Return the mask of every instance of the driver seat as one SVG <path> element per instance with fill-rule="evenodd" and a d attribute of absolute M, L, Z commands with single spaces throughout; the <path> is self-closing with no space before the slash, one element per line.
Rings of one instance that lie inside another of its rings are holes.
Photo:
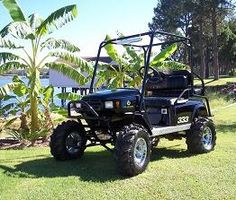
<path fill-rule="evenodd" d="M 165 74 L 161 80 L 156 77 L 147 80 L 146 86 L 146 90 L 145 105 L 148 107 L 164 107 L 173 105 L 176 103 L 184 103 L 188 101 L 189 93 L 190 92 L 187 92 L 183 95 L 181 99 L 177 101 L 177 99 L 183 91 L 189 87 L 190 82 L 187 76 L 179 74 L 171 74 L 167 75 Z"/>

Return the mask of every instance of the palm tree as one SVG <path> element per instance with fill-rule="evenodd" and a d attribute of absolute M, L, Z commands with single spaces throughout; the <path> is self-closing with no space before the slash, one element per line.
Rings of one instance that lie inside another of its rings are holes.
<path fill-rule="evenodd" d="M 23 69 L 25 70 L 28 81 L 30 105 L 29 111 L 31 120 L 30 128 L 31 132 L 38 131 L 40 128 L 38 107 L 40 102 L 38 98 L 40 94 L 41 85 L 40 80 L 40 70 L 46 66 L 63 73 L 77 82 L 82 85 L 86 83 L 87 79 L 81 72 L 90 70 L 90 64 L 75 55 L 79 51 L 78 47 L 63 39 L 56 39 L 49 36 L 52 33 L 74 19 L 77 15 L 77 9 L 76 5 L 71 5 L 63 7 L 50 14 L 45 20 L 36 14 L 32 14 L 28 17 L 25 16 L 15 0 L 3 0 L 2 3 L 8 11 L 13 21 L 4 27 L 0 32 L 0 47 L 3 51 L 0 54 L 0 73 L 5 73 L 14 69 Z M 0 95 L 4 95 L 11 87 L 10 83 L 0 90 L 1 94 Z M 80 71 L 75 69 L 70 65 L 72 62 L 74 66 L 79 66 Z"/>

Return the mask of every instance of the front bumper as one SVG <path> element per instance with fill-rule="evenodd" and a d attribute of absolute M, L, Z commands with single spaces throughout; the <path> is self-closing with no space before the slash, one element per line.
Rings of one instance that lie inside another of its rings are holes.
<path fill-rule="evenodd" d="M 105 118 L 99 116 L 99 114 L 95 111 L 93 107 L 86 102 L 82 100 L 78 100 L 80 101 L 70 101 L 68 104 L 68 117 L 71 118 L 87 119 L 96 120 L 105 120 Z M 81 104 L 80 108 L 79 108 L 75 106 L 79 104 Z"/>

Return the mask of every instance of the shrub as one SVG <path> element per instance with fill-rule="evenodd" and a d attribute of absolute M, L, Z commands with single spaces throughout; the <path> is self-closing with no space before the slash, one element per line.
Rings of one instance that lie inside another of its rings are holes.
<path fill-rule="evenodd" d="M 230 75 L 228 76 L 234 77 L 232 76 L 236 76 L 236 69 L 231 69 L 228 74 Z"/>

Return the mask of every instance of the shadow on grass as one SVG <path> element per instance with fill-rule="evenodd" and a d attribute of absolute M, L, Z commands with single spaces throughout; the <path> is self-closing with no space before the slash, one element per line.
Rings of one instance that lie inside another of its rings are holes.
<path fill-rule="evenodd" d="M 184 158 L 194 156 L 194 155 L 190 153 L 186 150 L 180 149 L 161 148 L 154 148 L 152 152 L 151 159 L 151 161 L 164 159 L 167 158 L 173 159 L 176 158 Z"/>
<path fill-rule="evenodd" d="M 217 127 L 217 131 L 224 133 L 229 132 L 235 132 L 236 130 L 236 124 L 218 124 Z"/>
<path fill-rule="evenodd" d="M 50 178 L 59 177 L 78 176 L 78 178 L 84 181 L 101 182 L 111 181 L 124 179 L 126 178 L 122 177 L 117 173 L 115 160 L 111 154 L 107 151 L 99 151 L 97 152 L 85 152 L 85 155 L 81 159 L 77 160 L 73 160 L 64 162 L 56 161 L 51 157 L 45 157 L 41 159 L 37 159 L 24 162 L 21 163 L 12 168 L 5 165 L 0 165 L 0 169 L 3 169 L 5 174 L 12 177 L 33 178 L 47 177 Z M 164 159 L 165 158 L 180 158 L 192 156 L 186 151 L 173 149 L 162 148 L 158 148 L 153 150 L 151 158 L 151 161 Z"/>

